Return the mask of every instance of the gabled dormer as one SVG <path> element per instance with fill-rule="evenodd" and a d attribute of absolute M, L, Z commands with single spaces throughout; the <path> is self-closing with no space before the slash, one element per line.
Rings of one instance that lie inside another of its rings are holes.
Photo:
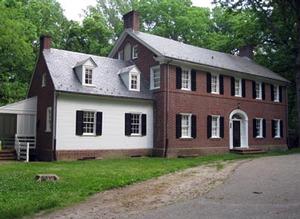
<path fill-rule="evenodd" d="M 94 60 L 90 57 L 89 58 L 79 62 L 77 62 L 73 69 L 74 69 L 75 72 L 80 82 L 83 86 L 95 86 L 93 82 L 93 78 L 94 70 L 97 66 L 97 65 Z"/>
<path fill-rule="evenodd" d="M 140 74 L 141 74 L 139 70 L 135 65 L 133 65 L 123 68 L 119 71 L 119 75 L 121 78 L 123 82 L 128 89 L 128 90 L 133 91 L 140 91 Z"/>

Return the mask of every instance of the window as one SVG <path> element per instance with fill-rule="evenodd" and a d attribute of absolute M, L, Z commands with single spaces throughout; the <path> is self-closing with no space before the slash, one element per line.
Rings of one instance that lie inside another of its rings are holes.
<path fill-rule="evenodd" d="M 94 135 L 95 133 L 96 115 L 96 113 L 92 111 L 84 111 L 83 114 L 83 134 L 86 135 Z"/>
<path fill-rule="evenodd" d="M 48 132 L 51 132 L 52 128 L 52 107 L 47 107 L 46 112 L 46 130 L 44 131 Z"/>
<path fill-rule="evenodd" d="M 281 136 L 280 132 L 281 133 L 280 127 L 281 129 L 280 125 L 280 121 L 281 120 L 278 119 L 274 120 L 274 137 L 276 138 L 280 138 Z"/>
<path fill-rule="evenodd" d="M 242 80 L 240 79 L 235 78 L 235 84 L 234 82 L 235 88 L 235 96 L 241 97 L 242 95 Z"/>
<path fill-rule="evenodd" d="M 152 67 L 151 70 L 151 80 L 150 85 L 151 89 L 156 89 L 160 88 L 160 66 L 154 66 L 156 67 Z"/>
<path fill-rule="evenodd" d="M 118 52 L 118 58 L 119 60 L 123 60 L 124 58 L 124 51 L 122 50 Z"/>
<path fill-rule="evenodd" d="M 219 138 L 220 136 L 220 116 L 212 116 L 212 124 L 211 124 L 212 126 L 211 133 L 212 131 L 211 136 L 213 138 Z"/>
<path fill-rule="evenodd" d="M 141 114 L 131 114 L 131 135 L 141 135 Z"/>
<path fill-rule="evenodd" d="M 43 73 L 42 76 L 42 87 L 45 87 L 46 85 L 46 73 Z"/>
<path fill-rule="evenodd" d="M 191 114 L 181 114 L 181 137 L 184 138 L 190 138 L 191 136 Z"/>
<path fill-rule="evenodd" d="M 211 93 L 219 94 L 219 75 L 213 74 L 211 76 Z"/>
<path fill-rule="evenodd" d="M 132 59 L 134 59 L 138 58 L 138 47 L 136 44 L 134 47 L 133 45 L 132 52 Z"/>
<path fill-rule="evenodd" d="M 190 90 L 191 88 L 191 71 L 188 69 L 182 69 L 182 76 L 181 74 L 182 78 L 181 77 L 182 84 L 181 89 L 186 90 Z"/>
<path fill-rule="evenodd" d="M 279 87 L 280 86 L 276 85 L 274 87 L 273 93 L 274 91 L 273 96 L 274 94 L 274 102 L 280 102 L 280 96 L 279 98 L 280 94 Z"/>
<path fill-rule="evenodd" d="M 130 73 L 130 77 L 129 86 L 130 90 L 137 91 L 141 90 L 140 89 L 140 75 L 137 73 Z"/>
<path fill-rule="evenodd" d="M 263 138 L 263 119 L 261 118 L 256 118 L 256 125 L 255 123 L 256 127 L 256 132 L 255 134 L 256 138 Z"/>
<path fill-rule="evenodd" d="M 92 69 L 86 68 L 85 69 L 85 77 L 84 81 L 86 85 L 92 85 Z"/>
<path fill-rule="evenodd" d="M 256 99 L 262 99 L 262 83 L 260 82 L 256 82 L 255 85 Z"/>

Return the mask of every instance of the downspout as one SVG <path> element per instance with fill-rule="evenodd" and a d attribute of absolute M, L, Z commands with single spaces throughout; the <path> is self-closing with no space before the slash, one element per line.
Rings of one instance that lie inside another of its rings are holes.
<path fill-rule="evenodd" d="M 53 160 L 57 160 L 56 153 L 56 129 L 57 113 L 57 98 L 58 94 L 55 90 L 54 93 L 53 102 L 52 123 L 52 146 L 53 156 Z"/>

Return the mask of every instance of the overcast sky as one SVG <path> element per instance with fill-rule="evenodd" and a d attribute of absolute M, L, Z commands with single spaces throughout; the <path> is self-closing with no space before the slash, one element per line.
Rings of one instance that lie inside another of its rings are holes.
<path fill-rule="evenodd" d="M 82 20 L 82 16 L 79 15 L 84 13 L 82 13 L 83 8 L 84 9 L 86 9 L 86 7 L 92 5 L 92 6 L 96 4 L 96 0 L 58 0 L 64 10 L 65 16 L 69 19 L 75 20 L 78 21 Z M 192 1 L 195 6 L 206 7 L 211 7 L 211 1 L 213 0 L 192 0 Z"/>

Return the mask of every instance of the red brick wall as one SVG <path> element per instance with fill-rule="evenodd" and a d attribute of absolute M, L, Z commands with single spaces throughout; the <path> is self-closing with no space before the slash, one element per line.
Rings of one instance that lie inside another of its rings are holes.
<path fill-rule="evenodd" d="M 52 112 L 54 111 L 53 107 L 54 91 L 54 86 L 52 81 L 44 59 L 43 55 L 40 55 L 36 67 L 29 90 L 28 97 L 37 96 L 37 115 L 36 138 L 36 148 L 37 158 L 40 160 L 53 160 L 53 152 L 52 148 L 53 142 L 53 132 L 45 132 L 46 128 L 46 111 L 47 107 L 52 107 Z M 46 87 L 42 87 L 42 75 L 46 72 Z M 53 131 L 53 126 L 52 129 Z"/>

